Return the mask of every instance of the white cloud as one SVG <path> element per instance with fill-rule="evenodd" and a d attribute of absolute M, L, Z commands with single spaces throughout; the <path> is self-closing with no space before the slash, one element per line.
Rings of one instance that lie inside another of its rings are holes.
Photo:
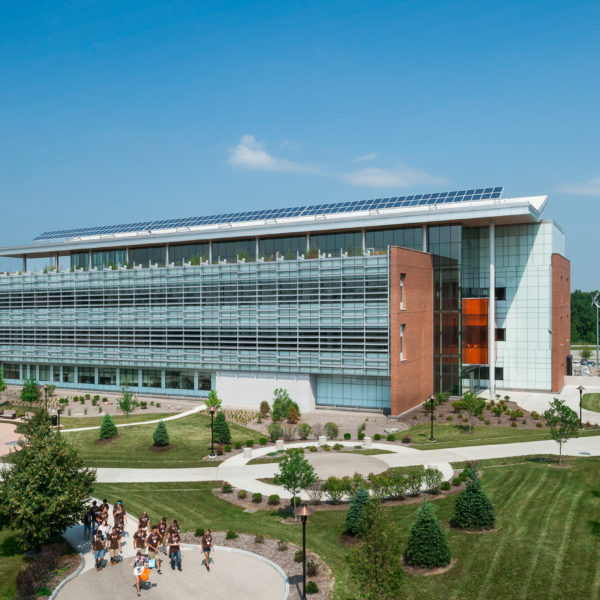
<path fill-rule="evenodd" d="M 577 195 L 600 196 L 600 177 L 596 177 L 588 181 L 576 183 L 566 184 L 559 187 L 559 191 L 566 193 Z"/>
<path fill-rule="evenodd" d="M 350 160 L 353 162 L 361 162 L 370 161 L 375 159 L 378 157 L 378 153 L 374 152 L 359 156 L 354 158 Z"/>
<path fill-rule="evenodd" d="M 311 173 L 317 170 L 314 166 L 291 161 L 273 156 L 264 149 L 264 144 L 256 140 L 255 136 L 251 134 L 242 136 L 238 145 L 230 150 L 229 163 L 237 167 L 252 170 L 305 173 Z"/>
<path fill-rule="evenodd" d="M 362 169 L 347 173 L 341 174 L 341 178 L 352 185 L 364 187 L 380 187 L 384 188 L 397 187 L 407 187 L 422 183 L 440 183 L 444 180 L 421 170 L 414 169 L 407 166 L 399 165 L 392 168 L 381 168 L 373 167 Z"/>

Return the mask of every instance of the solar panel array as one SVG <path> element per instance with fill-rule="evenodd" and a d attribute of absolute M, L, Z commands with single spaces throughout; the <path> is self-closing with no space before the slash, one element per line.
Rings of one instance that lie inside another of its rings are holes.
<path fill-rule="evenodd" d="M 35 240 L 43 240 L 66 239 L 78 237 L 98 236 L 123 233 L 149 232 L 159 230 L 168 230 L 200 226 L 208 226 L 244 222 L 265 221 L 297 217 L 317 216 L 331 214 L 381 210 L 385 209 L 427 206 L 483 200 L 499 199 L 504 187 L 493 187 L 428 194 L 413 195 L 367 200 L 343 202 L 233 213 L 209 216 L 140 222 L 120 225 L 102 226 L 45 232 L 35 238 Z"/>

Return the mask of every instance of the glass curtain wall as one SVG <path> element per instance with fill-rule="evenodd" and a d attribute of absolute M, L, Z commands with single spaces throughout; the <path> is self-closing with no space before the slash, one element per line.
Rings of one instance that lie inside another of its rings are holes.
<path fill-rule="evenodd" d="M 88 270 L 89 266 L 89 254 L 86 250 L 86 252 L 81 252 L 71 253 L 70 262 L 71 270 L 77 269 L 81 269 Z"/>
<path fill-rule="evenodd" d="M 182 266 L 183 262 L 188 262 L 194 265 L 199 265 L 201 261 L 205 260 L 207 261 L 209 257 L 209 246 L 208 242 L 203 244 L 195 244 L 175 245 L 169 247 L 169 262 L 175 264 L 175 266 Z"/>
<path fill-rule="evenodd" d="M 159 267 L 165 267 L 166 249 L 164 246 L 156 246 L 154 247 L 131 248 L 129 251 L 129 262 L 132 264 L 141 265 L 148 268 L 150 263 L 154 264 L 158 264 Z"/>
<path fill-rule="evenodd" d="M 430 226 L 428 235 L 429 251 L 433 257 L 434 279 L 434 388 L 436 392 L 449 392 L 453 394 L 462 394 L 461 377 L 461 349 L 462 345 L 461 298 L 462 228 L 459 224 L 448 226 Z"/>
<path fill-rule="evenodd" d="M 112 250 L 96 251 L 92 252 L 92 266 L 100 269 L 111 266 L 112 268 L 116 268 L 120 265 L 126 264 L 126 252 L 123 248 L 118 250 Z"/>
<path fill-rule="evenodd" d="M 226 260 L 229 262 L 234 262 L 238 259 L 244 259 L 248 262 L 254 262 L 256 255 L 256 243 L 253 238 L 248 240 L 238 240 L 222 242 L 213 242 L 212 247 L 212 261 L 215 265 L 220 260 Z"/>
<path fill-rule="evenodd" d="M 267 261 L 271 261 L 275 260 L 277 253 L 287 259 L 295 259 L 298 252 L 302 254 L 306 254 L 306 234 L 299 236 L 295 236 L 279 238 L 268 238 L 259 240 L 259 256 Z"/>
<path fill-rule="evenodd" d="M 320 253 L 330 254 L 334 257 L 339 257 L 341 251 L 347 252 L 349 256 L 362 256 L 362 232 L 347 232 L 345 233 L 338 233 L 310 235 L 310 250 L 317 249 Z"/>
<path fill-rule="evenodd" d="M 386 254 L 389 246 L 399 246 L 421 251 L 422 249 L 422 227 L 416 228 L 402 228 L 388 229 L 373 231 L 366 231 L 365 237 L 366 249 L 374 251 L 375 254 Z"/>

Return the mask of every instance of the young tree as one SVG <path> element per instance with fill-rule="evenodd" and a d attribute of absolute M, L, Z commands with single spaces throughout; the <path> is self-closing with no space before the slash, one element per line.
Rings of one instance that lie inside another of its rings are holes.
<path fill-rule="evenodd" d="M 580 353 L 581 360 L 582 359 L 588 360 L 590 359 L 592 355 L 592 351 L 590 347 L 591 346 L 585 345 L 581 348 Z"/>
<path fill-rule="evenodd" d="M 154 432 L 153 436 L 154 444 L 159 447 L 163 447 L 168 446 L 170 441 L 166 425 L 162 420 L 160 420 Z"/>
<path fill-rule="evenodd" d="M 471 433 L 473 432 L 472 417 L 481 414 L 485 406 L 485 400 L 479 398 L 475 392 L 468 391 L 464 393 L 462 400 L 460 400 L 460 407 L 468 412 L 469 416 L 469 429 Z"/>
<path fill-rule="evenodd" d="M 262 400 L 264 401 L 261 401 L 259 410 L 260 414 L 263 418 L 266 418 L 270 412 L 271 408 L 269 404 L 266 400 Z"/>
<path fill-rule="evenodd" d="M 4 379 L 3 374 L 3 370 L 1 366 L 0 368 L 0 392 L 2 392 L 6 391 L 7 387 L 6 381 Z"/>
<path fill-rule="evenodd" d="M 0 489 L 0 509 L 21 531 L 22 542 L 27 549 L 33 549 L 44 543 L 70 526 L 79 522 L 85 510 L 85 506 L 92 492 L 96 476 L 95 470 L 85 468 L 81 459 L 63 435 L 58 434 L 52 430 L 49 416 L 43 411 L 39 411 L 25 427 L 25 439 L 21 446 L 21 450 L 12 456 L 12 468 L 3 471 L 4 484 Z"/>
<path fill-rule="evenodd" d="M 217 411 L 221 408 L 222 404 L 222 400 L 218 396 L 215 390 L 211 389 L 206 400 L 205 399 L 205 404 L 208 410 L 213 405 Z"/>
<path fill-rule="evenodd" d="M 36 404 L 40 401 L 41 393 L 41 389 L 38 383 L 34 378 L 30 377 L 24 381 L 23 387 L 21 391 L 21 398 L 23 402 L 27 404 L 31 407 Z"/>
<path fill-rule="evenodd" d="M 562 445 L 573 437 L 578 437 L 579 431 L 579 420 L 578 415 L 561 400 L 556 398 L 550 403 L 550 407 L 543 415 L 550 430 L 550 435 L 559 445 L 559 464 L 561 464 L 562 456 Z"/>
<path fill-rule="evenodd" d="M 395 600 L 401 596 L 406 577 L 403 570 L 401 562 L 398 558 L 402 554 L 400 535 L 385 517 L 379 501 L 370 499 L 365 506 L 359 528 L 358 537 L 361 543 L 346 557 L 351 575 L 357 586 L 360 598 L 366 600 Z"/>
<path fill-rule="evenodd" d="M 116 401 L 120 411 L 126 416 L 127 420 L 130 413 L 132 413 L 139 405 L 139 403 L 135 397 L 129 386 L 123 386 L 121 392 L 122 390 L 122 397 L 118 398 Z"/>
<path fill-rule="evenodd" d="M 100 429 L 99 434 L 99 439 L 110 439 L 115 438 L 118 434 L 118 430 L 112 419 L 111 415 L 109 413 L 105 413 Z"/>
<path fill-rule="evenodd" d="M 304 456 L 301 450 L 297 448 L 292 447 L 280 463 L 280 472 L 275 475 L 274 482 L 277 485 L 282 485 L 293 497 L 293 507 L 295 512 L 296 504 L 296 496 L 300 491 L 313 485 L 317 478 L 314 468 L 312 466 Z"/>
<path fill-rule="evenodd" d="M 345 518 L 344 533 L 356 536 L 359 532 L 360 523 L 362 518 L 365 507 L 370 499 L 369 492 L 362 484 L 356 491 L 351 499 L 349 508 Z"/>
<path fill-rule="evenodd" d="M 271 411 L 271 416 L 273 421 L 281 421 L 289 418 L 289 413 L 291 406 L 297 411 L 296 420 L 300 418 L 300 412 L 298 404 L 293 401 L 286 389 L 282 388 L 274 389 L 274 399 Z"/>
<path fill-rule="evenodd" d="M 231 435 L 229 427 L 224 412 L 221 411 L 217 413 L 214 422 L 214 439 L 217 443 L 224 444 L 229 444 L 231 441 Z"/>
<path fill-rule="evenodd" d="M 450 564 L 451 555 L 445 532 L 434 512 L 433 506 L 426 500 L 419 510 L 415 521 L 410 532 L 406 549 L 404 555 L 405 562 L 409 565 L 426 568 L 436 568 Z"/>
<path fill-rule="evenodd" d="M 454 515 L 451 520 L 451 524 L 453 527 L 474 529 L 479 530 L 493 529 L 495 524 L 495 517 L 493 505 L 489 500 L 482 488 L 480 480 L 476 477 L 475 478 L 469 477 L 466 484 L 466 489 L 461 492 L 457 499 Z"/>

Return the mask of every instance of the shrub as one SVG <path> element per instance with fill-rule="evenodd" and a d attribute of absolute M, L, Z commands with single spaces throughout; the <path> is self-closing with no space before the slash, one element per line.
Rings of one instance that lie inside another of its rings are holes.
<path fill-rule="evenodd" d="M 153 402 L 152 400 L 150 403 L 150 406 L 154 406 L 155 404 L 154 400 Z"/>
<path fill-rule="evenodd" d="M 495 522 L 494 508 L 482 488 L 479 479 L 468 479 L 466 489 L 462 491 L 457 499 L 456 504 L 455 513 L 451 520 L 451 525 L 455 527 L 477 529 L 493 529 Z"/>
<path fill-rule="evenodd" d="M 402 443 L 408 444 L 412 442 L 412 439 L 410 435 L 406 435 L 401 439 Z"/>
<path fill-rule="evenodd" d="M 455 477 L 457 478 L 453 478 L 452 483 L 453 486 L 460 486 L 462 482 L 462 479 L 459 477 Z"/>
<path fill-rule="evenodd" d="M 526 419 L 523 419 L 522 422 L 522 424 L 526 425 L 527 423 Z"/>
<path fill-rule="evenodd" d="M 354 494 L 351 500 L 349 508 L 345 518 L 344 533 L 355 535 L 359 532 L 359 527 L 363 514 L 364 509 L 369 500 L 369 493 L 367 489 L 361 486 Z"/>
<path fill-rule="evenodd" d="M 297 428 L 297 431 L 299 436 L 301 440 L 306 440 L 310 435 L 312 431 L 312 430 L 311 426 L 307 423 L 300 423 Z"/>
<path fill-rule="evenodd" d="M 247 496 L 247 491 L 242 489 L 239 489 L 237 493 L 237 497 L 240 499 L 245 499 Z"/>
<path fill-rule="evenodd" d="M 543 423 L 538 421 L 537 423 L 536 421 L 536 427 L 541 428 L 543 427 Z"/>
<path fill-rule="evenodd" d="M 417 496 L 419 495 L 423 480 L 423 471 L 417 467 L 413 467 L 408 470 L 406 474 L 407 480 L 407 485 L 408 489 L 412 496 Z"/>
<path fill-rule="evenodd" d="M 111 417 L 110 414 L 106 413 L 103 418 L 103 419 L 99 433 L 99 439 L 112 439 L 118 435 L 118 430 Z"/>
<path fill-rule="evenodd" d="M 67 405 L 69 401 L 68 402 L 68 398 L 60 398 L 60 404 Z"/>
<path fill-rule="evenodd" d="M 292 496 L 289 501 L 291 506 L 294 506 L 298 507 L 302 504 L 303 500 L 298 496 Z"/>
<path fill-rule="evenodd" d="M 161 420 L 160 420 L 154 432 L 153 436 L 154 444 L 159 447 L 163 447 L 169 445 L 169 437 L 165 423 Z"/>
<path fill-rule="evenodd" d="M 226 540 L 235 539 L 239 537 L 237 532 L 233 530 L 228 530 L 226 534 Z"/>
<path fill-rule="evenodd" d="M 86 407 L 84 410 L 84 415 L 87 415 L 88 414 L 88 410 Z"/>
<path fill-rule="evenodd" d="M 79 400 L 80 404 L 84 404 L 85 403 L 85 399 L 84 397 L 80 397 Z"/>
<path fill-rule="evenodd" d="M 225 445 L 224 447 L 224 451 L 227 452 L 231 452 L 232 448 L 232 446 L 230 445 Z"/>
<path fill-rule="evenodd" d="M 313 445 L 314 446 L 309 446 L 308 448 L 310 452 L 318 452 L 318 448 L 317 447 Z"/>
<path fill-rule="evenodd" d="M 324 444 L 322 447 L 323 450 L 325 451 L 329 451 L 331 450 L 331 446 L 328 444 Z"/>
<path fill-rule="evenodd" d="M 280 503 L 280 499 L 279 495 L 275 494 L 273 494 L 268 497 L 268 504 L 271 505 L 279 505 Z"/>
<path fill-rule="evenodd" d="M 532 411 L 531 416 L 534 420 L 539 420 L 540 418 L 540 414 L 536 411 Z"/>
<path fill-rule="evenodd" d="M 100 396 L 98 395 L 94 395 L 93 400 L 97 402 L 98 401 L 100 400 Z"/>
<path fill-rule="evenodd" d="M 304 558 L 304 554 L 302 550 L 300 549 L 301 550 L 297 550 L 294 554 L 294 561 L 298 563 L 302 563 Z"/>
<path fill-rule="evenodd" d="M 270 412 L 270 406 L 268 402 L 264 400 L 260 403 L 259 413 L 264 419 Z"/>
<path fill-rule="evenodd" d="M 274 422 L 269 425 L 267 429 L 269 436 L 271 442 L 275 442 L 277 439 L 281 439 L 283 432 L 283 430 L 280 424 L 276 422 Z"/>
<path fill-rule="evenodd" d="M 323 490 L 328 499 L 334 504 L 339 504 L 342 499 L 344 495 L 344 490 L 342 482 L 338 477 L 330 476 L 323 484 Z"/>
<path fill-rule="evenodd" d="M 141 409 L 147 409 L 148 405 L 147 401 L 140 401 L 140 405 Z"/>
<path fill-rule="evenodd" d="M 335 423 L 331 422 L 327 422 L 324 427 L 326 435 L 327 435 L 328 439 L 337 439 L 339 432 L 338 426 Z"/>
<path fill-rule="evenodd" d="M 271 416 L 274 422 L 289 419 L 289 412 L 291 408 L 294 408 L 296 415 L 296 421 L 300 416 L 300 412 L 298 404 L 292 401 L 287 391 L 283 388 L 274 389 L 274 398 L 273 405 L 271 409 Z"/>
<path fill-rule="evenodd" d="M 313 577 L 317 575 L 318 571 L 318 565 L 315 561 L 309 560 L 306 563 L 306 573 L 309 577 Z"/>
<path fill-rule="evenodd" d="M 517 425 L 516 421 L 512 421 L 511 423 L 511 427 L 517 427 Z"/>
<path fill-rule="evenodd" d="M 449 415 L 446 418 L 447 421 L 452 421 L 453 419 L 453 417 Z"/>
<path fill-rule="evenodd" d="M 78 396 L 74 396 L 73 399 L 74 402 L 78 402 L 79 401 L 79 397 Z"/>
<path fill-rule="evenodd" d="M 238 441 L 234 443 L 234 447 L 237 451 L 238 450 L 242 448 L 242 443 Z"/>
<path fill-rule="evenodd" d="M 98 406 L 98 413 L 101 414 L 102 412 L 102 406 Z"/>
<path fill-rule="evenodd" d="M 223 411 L 219 411 L 214 419 L 214 438 L 216 442 L 223 444 L 227 444 L 231 443 L 231 435 L 229 426 L 227 422 L 225 414 Z"/>
<path fill-rule="evenodd" d="M 424 472 L 424 478 L 425 484 L 429 492 L 433 494 L 438 494 L 440 490 L 443 477 L 442 473 L 437 469 L 431 468 L 427 468 Z"/>
<path fill-rule="evenodd" d="M 158 403 L 157 401 L 156 406 L 158 408 L 160 408 L 161 407 L 161 403 Z"/>
<path fill-rule="evenodd" d="M 85 394 L 85 399 L 88 400 L 91 398 L 90 394 Z"/>
<path fill-rule="evenodd" d="M 485 425 L 490 425 L 490 421 L 487 419 L 483 422 L 485 422 Z"/>
<path fill-rule="evenodd" d="M 317 583 L 311 580 L 307 582 L 306 587 L 306 593 L 309 594 L 314 594 L 318 593 L 319 589 Z"/>
<path fill-rule="evenodd" d="M 441 490 L 446 491 L 450 490 L 451 489 L 451 485 L 449 481 L 442 481 L 440 488 Z"/>
<path fill-rule="evenodd" d="M 257 504 L 262 502 L 263 497 L 262 494 L 257 492 L 252 494 L 252 502 Z"/>
<path fill-rule="evenodd" d="M 287 419 L 290 424 L 296 424 L 298 421 L 300 417 L 299 412 L 296 407 L 292 405 L 289 409 L 288 411 L 288 415 Z"/>
<path fill-rule="evenodd" d="M 393 434 L 389 434 L 386 439 L 388 440 L 386 441 L 390 441 L 392 442 L 396 441 L 396 436 Z"/>
<path fill-rule="evenodd" d="M 376 442 L 377 441 L 381 440 L 382 437 L 381 434 L 377 433 L 375 434 L 374 434 L 373 438 Z"/>
<path fill-rule="evenodd" d="M 256 534 L 254 541 L 255 544 L 264 544 L 264 536 L 261 534 Z"/>
<path fill-rule="evenodd" d="M 286 541 L 280 539 L 277 543 L 277 549 L 278 551 L 283 552 L 287 551 L 288 548 L 287 543 Z"/>
<path fill-rule="evenodd" d="M 254 440 L 247 440 L 245 446 L 251 448 L 254 446 Z"/>
<path fill-rule="evenodd" d="M 282 436 L 284 440 L 285 441 L 289 442 L 293 440 L 295 436 L 296 430 L 296 429 L 295 425 L 289 424 L 285 424 L 282 428 Z"/>
<path fill-rule="evenodd" d="M 346 440 L 350 440 L 351 438 L 351 434 L 347 432 L 343 434 L 343 439 Z"/>
<path fill-rule="evenodd" d="M 428 568 L 442 567 L 450 563 L 451 555 L 445 532 L 434 512 L 433 506 L 426 500 L 419 510 L 410 532 L 404 558 L 406 563 L 413 566 Z"/>
<path fill-rule="evenodd" d="M 108 400 L 105 396 L 104 398 L 103 396 L 102 401 L 104 403 L 108 402 Z M 157 406 L 159 406 L 158 404 Z"/>
<path fill-rule="evenodd" d="M 198 537 L 202 537 L 204 534 L 205 533 L 205 529 L 200 527 L 197 527 L 195 530 L 195 536 Z"/>
<path fill-rule="evenodd" d="M 337 444 L 334 444 L 333 448 L 335 451 L 339 451 L 343 449 L 343 445 L 339 443 L 335 443 Z"/>
<path fill-rule="evenodd" d="M 221 490 L 222 493 L 232 493 L 233 489 L 230 483 L 225 482 L 222 487 Z"/>

